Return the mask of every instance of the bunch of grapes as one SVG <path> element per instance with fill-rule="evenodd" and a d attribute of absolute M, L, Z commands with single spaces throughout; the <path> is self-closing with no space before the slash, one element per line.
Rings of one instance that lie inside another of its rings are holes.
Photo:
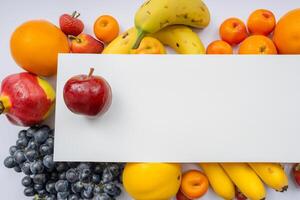
<path fill-rule="evenodd" d="M 26 196 L 41 200 L 77 200 L 81 199 L 104 200 L 112 200 L 121 194 L 121 178 L 120 178 L 124 165 L 120 163 L 85 163 L 63 162 L 54 162 L 53 159 L 54 137 L 54 130 L 45 125 L 30 127 L 29 129 L 20 131 L 15 145 L 10 147 L 9 150 L 10 155 L 4 161 L 5 167 L 12 168 L 17 172 L 22 172 L 26 175 L 22 180 L 22 184 L 25 188 L 24 193 Z"/>

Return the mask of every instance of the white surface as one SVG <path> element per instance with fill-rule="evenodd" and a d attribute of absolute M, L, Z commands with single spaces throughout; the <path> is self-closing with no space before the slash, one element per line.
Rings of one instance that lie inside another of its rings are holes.
<path fill-rule="evenodd" d="M 55 160 L 60 161 L 132 162 L 300 162 L 300 155 L 291 153 L 297 151 L 300 131 L 300 93 L 299 89 L 300 79 L 299 56 L 230 56 L 168 55 L 129 55 L 61 54 L 59 58 L 57 81 Z M 87 74 L 91 65 L 95 68 L 94 74 L 104 77 L 112 87 L 113 100 L 109 111 L 102 117 L 91 119 L 81 115 L 77 115 L 69 111 L 63 100 L 63 88 L 68 79 L 79 74 Z M 119 148 L 111 148 L 112 145 Z"/>
<path fill-rule="evenodd" d="M 80 11 L 82 15 L 80 17 L 86 24 L 85 32 L 92 33 L 92 26 L 94 21 L 99 15 L 106 14 L 111 14 L 117 18 L 121 25 L 122 32 L 133 25 L 133 17 L 136 10 L 143 0 L 129 0 L 125 1 L 111 0 L 88 0 L 90 1 L 75 0 L 71 1 L 67 0 L 51 0 L 46 1 L 32 0 L 23 1 L 15 0 L 1 0 L 0 13 L 0 29 L 1 33 L 0 42 L 0 58 L 1 62 L 0 79 L 2 79 L 9 74 L 21 71 L 16 65 L 10 56 L 9 49 L 9 39 L 12 32 L 20 23 L 30 19 L 48 19 L 57 25 L 58 18 L 61 14 L 66 12 L 70 13 L 75 10 Z M 234 0 L 227 0 L 225 3 L 218 0 L 205 0 L 212 14 L 212 21 L 210 25 L 207 29 L 200 31 L 200 35 L 205 45 L 213 40 L 218 39 L 218 26 L 226 17 L 237 16 L 246 21 L 248 14 L 255 9 L 262 8 L 266 8 L 272 10 L 278 18 L 288 11 L 296 7 L 300 7 L 300 2 L 296 0 L 289 0 L 281 1 L 267 0 L 263 1 L 259 0 L 246 0 L 242 1 Z M 17 174 L 12 170 L 5 169 L 3 166 L 0 166 L 0 185 L 1 199 L 10 200 L 30 199 L 23 196 L 23 188 L 20 182 L 23 175 Z M 8 123 L 5 117 L 0 117 L 0 130 L 1 134 L 0 147 L 0 158 L 1 163 L 7 155 L 9 146 L 15 143 L 18 131 L 21 127 L 16 127 Z M 289 192 L 285 193 L 278 193 L 268 190 L 268 199 L 273 200 L 293 200 L 300 199 L 300 191 L 294 187 L 293 183 L 291 180 Z M 219 199 L 210 193 L 200 199 L 207 200 Z"/>

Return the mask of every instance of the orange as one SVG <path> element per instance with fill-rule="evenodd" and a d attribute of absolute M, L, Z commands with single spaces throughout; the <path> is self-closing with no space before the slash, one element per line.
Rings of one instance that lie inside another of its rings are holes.
<path fill-rule="evenodd" d="M 258 9 L 251 13 L 248 19 L 247 24 L 248 29 L 251 34 L 255 34 L 268 36 L 274 29 L 276 24 L 276 20 L 274 15 L 271 11 L 264 9 Z"/>
<path fill-rule="evenodd" d="M 158 40 L 155 38 L 147 36 L 143 38 L 138 48 L 136 49 L 132 49 L 131 52 L 133 54 L 166 54 L 166 51 L 163 44 Z"/>
<path fill-rule="evenodd" d="M 231 46 L 226 42 L 221 40 L 217 40 L 212 42 L 211 42 L 208 46 L 206 50 L 206 53 L 209 54 L 233 54 L 233 50 Z"/>
<path fill-rule="evenodd" d="M 183 174 L 182 179 L 180 190 L 184 195 L 185 196 L 190 199 L 194 199 L 198 198 L 202 196 L 208 191 L 209 183 L 207 177 L 201 172 L 197 170 L 190 170 Z"/>
<path fill-rule="evenodd" d="M 300 54 L 300 8 L 293 10 L 284 15 L 278 22 L 274 31 L 273 41 L 277 47 L 279 53 L 282 54 Z"/>
<path fill-rule="evenodd" d="M 220 27 L 219 32 L 221 39 L 225 41 L 231 45 L 236 45 L 238 44 L 245 39 L 248 35 L 247 30 L 245 25 L 240 19 L 236 18 L 229 18 L 222 23 Z"/>
<path fill-rule="evenodd" d="M 277 54 L 277 50 L 276 47 L 270 38 L 267 37 L 262 35 L 252 35 L 243 41 L 240 46 L 238 52 L 240 54 Z"/>
<path fill-rule="evenodd" d="M 94 33 L 97 38 L 102 41 L 106 43 L 108 43 L 110 42 L 118 36 L 119 32 L 119 25 L 116 19 L 111 16 L 107 15 L 102 15 L 104 16 L 101 16 L 95 21 L 94 26 Z"/>
<path fill-rule="evenodd" d="M 70 51 L 67 37 L 65 35 L 61 30 L 51 23 L 47 21 L 43 20 L 33 20 L 24 23 L 18 27 L 13 33 L 11 37 L 10 44 L 11 53 L 13 58 L 19 66 L 28 71 L 35 74 L 43 76 L 48 76 L 55 75 L 57 70 L 57 63 L 58 53 L 67 53 Z"/>

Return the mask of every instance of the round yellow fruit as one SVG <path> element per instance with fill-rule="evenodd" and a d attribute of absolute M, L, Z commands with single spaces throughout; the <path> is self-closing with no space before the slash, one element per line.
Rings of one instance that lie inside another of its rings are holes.
<path fill-rule="evenodd" d="M 33 20 L 24 23 L 18 27 L 13 33 L 11 37 L 10 44 L 11 52 L 12 56 L 18 65 L 24 69 L 32 73 L 43 76 L 48 76 L 55 75 L 57 70 L 57 61 L 58 53 L 66 53 L 70 52 L 68 40 L 65 34 L 57 27 L 53 24 L 47 21 L 43 20 Z"/>
<path fill-rule="evenodd" d="M 181 181 L 181 168 L 179 164 L 157 163 L 128 163 L 125 167 L 123 174 L 123 183 L 124 187 L 128 194 L 136 200 L 166 200 L 170 199 L 175 196 L 179 189 Z"/>

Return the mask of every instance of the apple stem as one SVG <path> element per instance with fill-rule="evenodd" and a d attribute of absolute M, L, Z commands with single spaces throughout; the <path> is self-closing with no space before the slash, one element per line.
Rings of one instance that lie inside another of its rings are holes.
<path fill-rule="evenodd" d="M 72 35 L 68 35 L 68 38 L 71 40 L 75 40 L 79 43 L 81 43 L 81 39 L 77 37 Z"/>
<path fill-rule="evenodd" d="M 78 18 L 80 15 L 81 14 L 76 11 L 74 11 L 71 16 L 73 18 Z"/>
<path fill-rule="evenodd" d="M 4 105 L 2 101 L 0 101 L 0 114 L 2 114 L 3 113 L 5 109 Z"/>
<path fill-rule="evenodd" d="M 93 75 L 94 69 L 95 68 L 91 67 L 89 72 L 88 77 L 91 77 Z"/>

